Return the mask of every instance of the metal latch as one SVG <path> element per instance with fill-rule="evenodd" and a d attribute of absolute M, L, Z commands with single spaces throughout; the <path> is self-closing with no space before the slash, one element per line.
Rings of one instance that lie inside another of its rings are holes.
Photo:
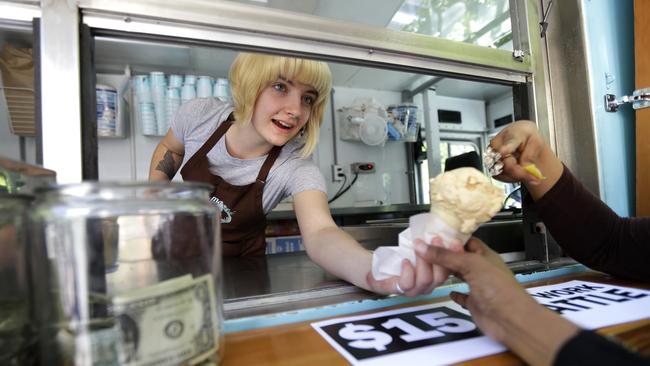
<path fill-rule="evenodd" d="M 644 88 L 635 90 L 631 96 L 624 96 L 619 99 L 613 94 L 605 94 L 605 110 L 608 112 L 616 112 L 621 104 L 633 103 L 632 104 L 633 109 L 638 109 L 650 107 L 650 88 Z"/>
<path fill-rule="evenodd" d="M 519 62 L 523 62 L 524 61 L 525 53 L 523 50 L 515 49 L 512 54 L 513 58 L 517 61 Z"/>

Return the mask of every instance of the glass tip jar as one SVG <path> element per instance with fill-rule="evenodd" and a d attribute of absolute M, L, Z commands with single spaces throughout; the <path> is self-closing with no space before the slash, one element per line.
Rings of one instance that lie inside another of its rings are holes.
<path fill-rule="evenodd" d="M 209 202 L 210 186 L 196 183 L 80 183 L 37 190 L 37 198 L 30 216 L 31 231 L 34 236 L 34 252 L 31 257 L 34 282 L 34 298 L 43 310 L 34 315 L 39 331 L 39 356 L 41 364 L 81 365 L 150 364 L 163 365 L 194 364 L 206 361 L 219 363 L 223 349 L 222 335 L 221 250 L 218 209 Z"/>

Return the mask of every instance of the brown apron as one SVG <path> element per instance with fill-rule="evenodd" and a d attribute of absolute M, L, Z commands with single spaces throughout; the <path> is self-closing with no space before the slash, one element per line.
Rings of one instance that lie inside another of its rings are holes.
<path fill-rule="evenodd" d="M 264 185 L 268 174 L 282 147 L 274 146 L 269 153 L 262 166 L 255 181 L 250 184 L 242 186 L 231 185 L 219 176 L 210 174 L 207 154 L 232 125 L 231 117 L 222 123 L 206 142 L 187 162 L 181 170 L 181 175 L 185 181 L 194 181 L 212 184 L 214 188 L 211 198 L 212 202 L 222 208 L 221 227 L 221 235 L 223 252 L 224 256 L 264 255 L 266 247 L 265 237 L 266 219 L 263 211 L 262 198 Z"/>

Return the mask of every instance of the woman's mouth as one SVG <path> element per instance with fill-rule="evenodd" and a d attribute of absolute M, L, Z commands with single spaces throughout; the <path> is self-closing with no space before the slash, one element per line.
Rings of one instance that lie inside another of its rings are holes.
<path fill-rule="evenodd" d="M 286 123 L 280 120 L 274 119 L 272 119 L 272 122 L 277 126 L 282 129 L 287 130 L 289 130 L 293 128 L 293 126 Z"/>

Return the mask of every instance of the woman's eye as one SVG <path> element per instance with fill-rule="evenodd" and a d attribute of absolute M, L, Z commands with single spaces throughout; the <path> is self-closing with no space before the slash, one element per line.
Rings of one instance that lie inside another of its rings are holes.
<path fill-rule="evenodd" d="M 315 98 L 312 96 L 304 96 L 303 98 L 303 102 L 308 105 L 313 105 L 315 101 Z"/>
<path fill-rule="evenodd" d="M 276 83 L 272 85 L 272 86 L 274 90 L 283 92 L 286 91 L 286 86 L 284 84 L 280 83 Z"/>

